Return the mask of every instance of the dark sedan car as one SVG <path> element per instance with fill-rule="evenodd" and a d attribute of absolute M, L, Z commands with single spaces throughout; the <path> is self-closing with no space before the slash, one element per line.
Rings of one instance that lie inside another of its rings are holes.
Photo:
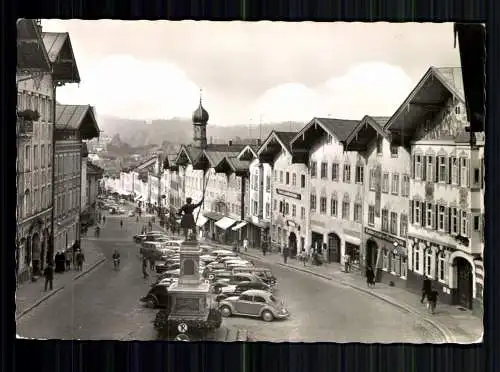
<path fill-rule="evenodd" d="M 150 307 L 157 308 L 157 307 L 166 308 L 170 305 L 170 296 L 168 292 L 168 285 L 162 284 L 155 284 L 149 291 L 147 295 L 140 299 L 141 302 Z"/>

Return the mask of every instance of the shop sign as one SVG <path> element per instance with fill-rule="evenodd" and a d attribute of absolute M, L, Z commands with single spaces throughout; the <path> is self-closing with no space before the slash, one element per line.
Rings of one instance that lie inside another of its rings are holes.
<path fill-rule="evenodd" d="M 277 194 L 292 198 L 299 200 L 301 200 L 301 194 L 296 193 L 281 189 L 278 189 L 277 187 L 276 192 Z"/>
<path fill-rule="evenodd" d="M 367 227 L 365 227 L 364 232 L 376 238 L 392 243 L 397 242 L 399 246 L 406 247 L 406 241 L 395 237 L 391 235 L 384 232 L 375 230 Z"/>

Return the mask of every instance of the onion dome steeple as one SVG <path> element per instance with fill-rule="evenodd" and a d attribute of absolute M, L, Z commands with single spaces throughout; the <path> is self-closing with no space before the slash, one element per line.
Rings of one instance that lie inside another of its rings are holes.
<path fill-rule="evenodd" d="M 200 88 L 200 99 L 198 108 L 193 112 L 192 119 L 193 123 L 201 124 L 205 124 L 207 123 L 209 119 L 209 115 L 207 111 L 204 108 L 202 104 L 202 98 L 201 94 L 202 90 Z"/>

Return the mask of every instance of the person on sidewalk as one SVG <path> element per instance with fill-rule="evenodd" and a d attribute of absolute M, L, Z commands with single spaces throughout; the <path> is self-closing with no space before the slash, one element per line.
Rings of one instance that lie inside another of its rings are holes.
<path fill-rule="evenodd" d="M 267 243 L 264 242 L 262 245 L 262 250 L 263 256 L 266 256 L 267 248 Z"/>
<path fill-rule="evenodd" d="M 282 250 L 283 255 L 284 263 L 287 264 L 287 260 L 289 255 L 289 247 L 286 245 L 285 245 Z"/>
<path fill-rule="evenodd" d="M 351 272 L 350 271 L 350 256 L 349 254 L 345 254 L 344 257 L 344 271 L 347 273 Z"/>
<path fill-rule="evenodd" d="M 366 269 L 366 276 L 367 286 L 370 287 L 374 287 L 375 285 L 375 274 L 373 268 L 370 266 L 369 265 Z"/>
<path fill-rule="evenodd" d="M 246 238 L 244 238 L 243 243 L 243 247 L 245 252 L 247 252 L 248 248 L 248 239 Z"/>
<path fill-rule="evenodd" d="M 71 267 L 72 255 L 72 250 L 67 250 L 65 253 L 65 261 L 66 271 L 69 271 Z"/>
<path fill-rule="evenodd" d="M 44 291 L 47 291 L 47 289 L 49 286 L 50 290 L 53 290 L 53 286 L 54 270 L 52 263 L 49 263 L 45 269 L 44 271 L 45 283 L 44 287 Z"/>
<path fill-rule="evenodd" d="M 147 264 L 148 266 L 147 258 L 143 256 L 142 261 L 142 268 L 143 278 L 145 279 L 149 277 L 149 275 L 147 271 Z"/>
<path fill-rule="evenodd" d="M 154 271 L 155 267 L 155 258 L 151 256 L 150 258 L 149 256 L 149 263 L 150 271 Z"/>
<path fill-rule="evenodd" d="M 300 259 L 303 263 L 304 268 L 306 265 L 307 257 L 308 259 L 307 254 L 305 248 L 303 248 L 302 247 L 301 252 L 299 256 Z"/>
<path fill-rule="evenodd" d="M 77 271 L 82 271 L 83 264 L 85 260 L 85 258 L 83 252 L 80 250 L 78 250 L 76 257 Z"/>
<path fill-rule="evenodd" d="M 420 302 L 423 303 L 426 298 L 427 298 L 428 301 L 428 295 L 431 291 L 432 290 L 431 285 L 431 280 L 427 277 L 425 277 L 423 281 L 422 290 L 422 296 Z"/>
<path fill-rule="evenodd" d="M 431 314 L 435 314 L 435 310 L 437 302 L 438 292 L 439 291 L 433 290 L 431 289 L 427 294 L 427 300 L 428 304 L 427 305 L 428 309 Z"/>

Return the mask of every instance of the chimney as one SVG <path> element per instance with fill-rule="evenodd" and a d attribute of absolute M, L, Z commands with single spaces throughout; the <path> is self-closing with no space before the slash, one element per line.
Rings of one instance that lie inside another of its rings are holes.
<path fill-rule="evenodd" d="M 232 146 L 233 142 L 231 139 L 230 139 L 228 143 L 229 146 Z"/>

